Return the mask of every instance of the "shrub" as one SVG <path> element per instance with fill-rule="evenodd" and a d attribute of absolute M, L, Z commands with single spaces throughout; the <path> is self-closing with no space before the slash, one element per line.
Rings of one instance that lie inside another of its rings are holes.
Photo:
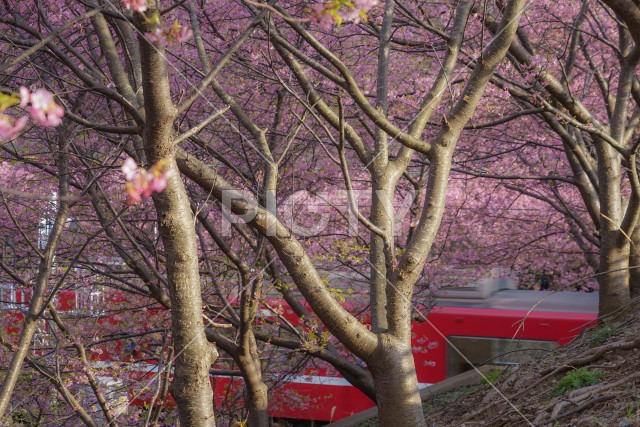
<path fill-rule="evenodd" d="M 604 374 L 591 371 L 587 368 L 583 367 L 584 368 L 575 369 L 567 374 L 561 379 L 558 382 L 554 387 L 553 396 L 560 396 L 568 392 L 584 387 L 597 384 L 599 380 Z"/>

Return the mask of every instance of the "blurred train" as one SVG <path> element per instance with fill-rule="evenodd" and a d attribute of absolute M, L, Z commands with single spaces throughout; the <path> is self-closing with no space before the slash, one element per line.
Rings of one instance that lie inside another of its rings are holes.
<path fill-rule="evenodd" d="M 472 286 L 442 290 L 428 298 L 423 310 L 414 317 L 412 340 L 419 387 L 426 387 L 484 363 L 511 365 L 532 359 L 544 363 L 544 355 L 558 346 L 569 343 L 585 328 L 595 324 L 598 307 L 598 295 L 593 293 L 533 291 L 515 289 L 515 284 L 509 280 L 483 280 Z M 339 375 L 330 366 L 312 359 L 295 374 L 288 375 L 270 395 L 270 414 L 274 419 L 285 420 L 293 425 L 320 425 L 346 417 L 374 406 L 373 402 Z M 221 405 L 226 397 L 242 389 L 242 379 L 237 376 L 217 375 L 212 378 L 217 406 Z M 90 308 L 104 302 L 104 296 L 90 295 L 81 302 L 76 294 L 68 291 L 58 296 L 57 306 L 63 311 L 77 310 L 80 304 Z M 142 381 L 156 375 L 159 367 L 147 362 L 130 364 L 128 372 Z M 271 306 L 282 304 L 283 316 L 294 323 L 295 314 L 281 299 L 270 301 Z M 4 291 L 5 309 L 17 307 L 5 305 L 7 297 L 24 300 L 29 298 L 16 294 L 10 295 Z M 109 364 L 108 358 L 102 355 L 100 365 Z M 130 403 L 139 404 L 144 402 L 129 399 Z"/>
<path fill-rule="evenodd" d="M 431 299 L 427 316 L 417 314 L 413 323 L 412 342 L 419 386 L 425 387 L 466 371 L 482 364 L 509 365 L 535 360 L 544 363 L 544 356 L 557 347 L 569 343 L 586 328 L 595 325 L 598 308 L 598 294 L 592 293 L 516 290 L 513 281 L 502 280 L 484 280 L 472 286 L 439 291 L 437 296 Z M 302 410 L 279 405 L 275 401 L 270 414 L 275 417 L 303 420 L 335 421 L 375 406 L 372 401 L 342 378 L 316 369 L 313 374 L 294 377 L 285 387 L 315 404 Z"/>

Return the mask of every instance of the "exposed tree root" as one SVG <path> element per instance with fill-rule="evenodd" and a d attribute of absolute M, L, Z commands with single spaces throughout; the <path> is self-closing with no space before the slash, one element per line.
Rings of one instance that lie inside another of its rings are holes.
<path fill-rule="evenodd" d="M 547 416 L 544 414 L 551 410 L 551 421 L 583 410 L 594 404 L 607 399 L 602 393 L 612 388 L 640 379 L 640 372 L 629 376 L 620 381 L 610 384 L 591 386 L 574 392 L 569 395 L 569 399 L 560 403 L 556 402 L 548 406 L 536 419 L 535 425 Z M 640 337 L 633 340 L 624 340 L 606 344 L 596 348 L 590 349 L 577 357 L 562 365 L 546 369 L 541 372 L 542 377 L 515 393 L 506 398 L 511 401 L 527 393 L 542 383 L 548 380 L 557 374 L 573 368 L 586 365 L 597 360 L 607 353 L 616 350 L 629 350 L 635 348 L 640 348 Z M 481 408 L 463 417 L 461 421 L 465 422 L 473 419 L 504 401 L 503 399 L 489 401 Z M 561 415 L 560 411 L 572 403 L 580 406 Z M 610 369 L 615 366 L 605 366 Z M 592 396 L 597 396 L 589 401 Z"/>
<path fill-rule="evenodd" d="M 583 366 L 596 360 L 608 352 L 616 350 L 626 350 L 634 348 L 640 348 L 640 336 L 634 340 L 628 341 L 618 341 L 600 346 L 585 352 L 576 358 L 561 366 L 544 370 L 540 373 L 545 377 L 552 375 L 577 366 Z"/>
<path fill-rule="evenodd" d="M 607 401 L 616 398 L 616 395 L 607 395 L 599 396 L 585 402 L 577 407 L 573 409 L 563 413 L 559 413 L 551 417 L 550 421 L 554 421 L 574 414 L 580 412 L 597 403 Z"/>

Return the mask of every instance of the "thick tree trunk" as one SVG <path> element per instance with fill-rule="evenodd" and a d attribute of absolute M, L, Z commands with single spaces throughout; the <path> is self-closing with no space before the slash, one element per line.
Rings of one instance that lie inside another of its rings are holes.
<path fill-rule="evenodd" d="M 253 303 L 253 297 L 259 298 L 259 295 L 251 295 L 247 301 L 247 292 L 245 291 L 242 296 L 242 307 L 240 331 L 240 345 L 238 348 L 239 355 L 237 361 L 244 377 L 247 397 L 246 406 L 249 412 L 248 417 L 248 423 L 249 427 L 269 427 L 268 404 L 268 389 L 262 378 L 262 367 L 257 345 L 253 331 L 253 324 L 256 306 L 252 307 Z M 260 279 L 258 286 L 262 287 L 262 282 Z"/>
<path fill-rule="evenodd" d="M 157 162 L 162 159 L 168 162 L 173 174 L 168 180 L 167 188 L 153 197 L 158 217 L 160 234 L 165 248 L 167 275 L 170 293 L 173 341 L 176 356 L 174 378 L 170 389 L 177 404 L 181 426 L 214 427 L 213 394 L 209 378 L 209 369 L 217 354 L 215 347 L 206 340 L 204 331 L 196 232 L 188 196 L 175 163 L 175 146 L 173 142 L 173 127 L 176 111 L 171 99 L 166 60 L 160 46 L 153 46 L 141 38 L 142 72 L 146 119 L 143 136 L 146 154 L 150 162 Z M 152 32 L 157 25 L 142 19 L 139 24 L 143 32 Z"/>
<path fill-rule="evenodd" d="M 606 273 L 599 276 L 600 293 L 599 306 L 599 314 L 604 315 L 610 313 L 628 303 L 630 300 L 629 277 L 629 268 L 630 244 L 626 241 L 617 245 L 610 245 L 605 243 L 604 238 L 600 253 L 600 261 L 599 272 Z"/>
<path fill-rule="evenodd" d="M 422 405 L 411 346 L 403 343 L 387 334 L 380 334 L 380 348 L 373 354 L 374 363 L 370 367 L 374 380 L 377 396 L 377 402 L 379 417 L 379 425 L 383 427 L 409 426 L 413 427 L 426 425 Z"/>
<path fill-rule="evenodd" d="M 632 244 L 630 248 L 629 263 L 629 282 L 630 298 L 635 298 L 640 297 L 640 227 L 636 226 L 632 235 Z"/>
<path fill-rule="evenodd" d="M 606 315 L 628 303 L 630 299 L 629 286 L 629 248 L 630 244 L 626 236 L 621 233 L 620 226 L 622 214 L 621 194 L 620 190 L 621 174 L 620 155 L 604 141 L 599 141 L 596 145 L 598 160 L 599 195 L 601 203 L 601 215 L 600 228 L 601 240 L 599 270 L 600 275 L 598 278 L 600 286 L 599 315 Z"/>
<path fill-rule="evenodd" d="M 600 260 L 600 271 L 605 273 L 600 281 L 600 315 L 608 314 L 630 302 L 629 278 L 629 267 L 630 245 L 629 236 L 634 230 L 638 214 L 638 186 L 635 154 L 623 159 L 621 154 L 605 141 L 597 141 L 596 150 L 598 157 L 598 179 L 600 184 L 601 214 L 602 218 L 600 225 L 602 240 Z M 624 57 L 617 87 L 615 109 L 610 121 L 611 137 L 624 147 L 628 110 L 629 97 L 635 76 L 636 65 L 640 57 L 640 53 L 636 48 L 629 52 L 627 43 L 621 42 Z M 628 206 L 624 210 L 621 193 L 622 171 L 621 164 L 622 160 L 629 165 L 628 176 L 632 186 L 632 190 Z M 622 40 L 624 33 L 620 33 Z"/>

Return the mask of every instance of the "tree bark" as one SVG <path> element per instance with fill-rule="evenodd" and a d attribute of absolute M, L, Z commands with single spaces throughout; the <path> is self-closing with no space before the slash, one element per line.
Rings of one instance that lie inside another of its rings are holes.
<path fill-rule="evenodd" d="M 629 286 L 631 299 L 633 299 L 640 296 L 640 227 L 636 226 L 632 235 L 632 244 L 630 248 L 629 263 Z"/>
<path fill-rule="evenodd" d="M 418 390 L 418 384 L 411 346 L 387 334 L 380 334 L 380 348 L 374 353 L 370 367 L 374 379 L 379 417 L 379 425 L 384 426 L 420 426 L 425 424 L 424 416 L 421 399 Z"/>
<path fill-rule="evenodd" d="M 610 313 L 630 301 L 628 268 L 629 264 L 629 242 L 621 235 L 620 224 L 622 213 L 620 186 L 621 177 L 620 172 L 620 155 L 611 147 L 604 142 L 599 142 L 596 146 L 598 157 L 599 195 L 601 202 L 601 216 L 600 227 L 601 241 L 599 270 L 600 276 L 598 277 L 600 288 L 599 314 L 604 315 Z"/>
<path fill-rule="evenodd" d="M 261 366 L 255 339 L 251 333 L 246 340 L 248 346 L 241 347 L 242 353 L 237 360 L 243 374 L 245 383 L 247 396 L 248 422 L 248 427 L 269 427 L 268 402 L 268 389 L 262 378 Z"/>
<path fill-rule="evenodd" d="M 153 46 L 142 37 L 140 45 L 146 120 L 143 133 L 145 152 L 150 162 L 167 161 L 173 174 L 168 180 L 166 190 L 153 196 L 159 222 L 159 229 L 166 255 L 167 276 L 170 294 L 173 342 L 176 356 L 174 379 L 170 390 L 177 404 L 181 426 L 214 427 L 213 394 L 209 377 L 209 368 L 218 355 L 215 347 L 206 340 L 202 318 L 202 305 L 196 233 L 188 196 L 179 174 L 175 161 L 175 146 L 173 142 L 173 122 L 177 113 L 171 99 L 166 60 L 161 46 Z M 156 24 L 141 19 L 138 23 L 143 33 L 153 31 Z"/>

